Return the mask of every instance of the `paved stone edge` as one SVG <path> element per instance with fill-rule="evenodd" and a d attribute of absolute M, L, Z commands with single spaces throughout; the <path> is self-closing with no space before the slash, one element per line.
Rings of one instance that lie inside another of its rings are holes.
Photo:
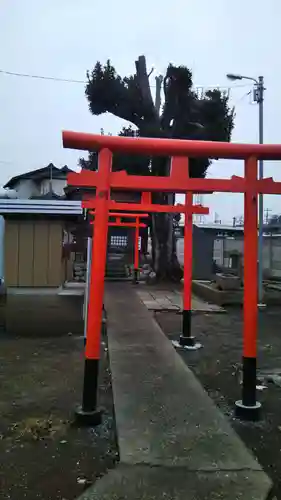
<path fill-rule="evenodd" d="M 183 468 L 152 467 L 141 465 L 125 465 L 121 463 L 97 481 L 80 496 L 77 500 L 159 500 L 164 498 L 168 500 L 215 500 L 219 499 L 235 500 L 239 499 L 244 500 L 277 500 L 270 482 L 261 485 L 253 491 L 255 485 L 263 471 L 238 471 L 231 473 L 222 471 L 212 472 L 187 471 Z M 242 493 L 240 485 L 242 481 L 243 485 Z"/>

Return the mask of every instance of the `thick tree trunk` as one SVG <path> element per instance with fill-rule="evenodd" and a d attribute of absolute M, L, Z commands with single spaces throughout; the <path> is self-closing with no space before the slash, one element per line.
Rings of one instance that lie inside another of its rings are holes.
<path fill-rule="evenodd" d="M 142 228 L 140 233 L 141 237 L 141 253 L 142 255 L 146 255 L 148 251 L 148 227 L 144 228 Z"/>
<path fill-rule="evenodd" d="M 175 237 L 173 227 L 173 215 L 168 213 L 166 214 L 156 214 L 152 216 L 152 229 L 151 233 L 152 239 L 152 258 L 153 266 L 157 279 L 163 281 L 180 281 L 183 275 L 182 271 L 177 258 Z M 139 85 L 145 105 L 146 113 L 146 120 L 145 127 L 139 127 L 141 135 L 153 137 L 161 137 L 163 133 L 159 114 L 161 105 L 161 89 L 163 78 L 159 76 L 156 79 L 156 101 L 154 105 L 146 66 L 146 61 L 144 56 L 140 56 L 136 62 L 136 72 Z M 170 175 L 170 159 L 157 158 L 152 161 L 152 173 L 158 175 Z M 168 204 L 174 204 L 175 198 L 173 194 L 166 196 L 162 196 L 158 193 L 156 197 L 160 203 L 164 201 Z"/>
<path fill-rule="evenodd" d="M 183 276 L 183 272 L 177 257 L 176 244 L 176 240 L 173 221 L 173 213 L 166 212 L 168 213 L 160 213 L 152 215 L 152 261 L 154 270 L 158 281 L 169 281 L 180 282 Z M 167 159 L 158 163 L 158 158 L 152 161 L 152 170 L 157 170 L 158 166 L 160 166 L 162 175 L 170 176 L 171 161 Z M 154 199 L 156 203 L 171 205 L 175 205 L 175 194 L 171 193 L 164 195 L 155 192 Z"/>
<path fill-rule="evenodd" d="M 171 281 L 178 282 L 182 279 L 183 275 L 182 269 L 178 261 L 176 250 L 176 241 L 173 226 L 173 215 L 168 213 L 166 214 L 155 214 L 152 218 L 152 257 L 153 267 L 158 281 Z"/>

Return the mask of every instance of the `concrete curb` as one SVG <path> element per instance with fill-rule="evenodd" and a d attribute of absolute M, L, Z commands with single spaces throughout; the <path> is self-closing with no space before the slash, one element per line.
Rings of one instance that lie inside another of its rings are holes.
<path fill-rule="evenodd" d="M 274 494 L 270 488 L 265 496 L 262 494 L 252 494 L 252 486 L 256 483 L 258 472 L 240 471 L 227 476 L 222 472 L 192 472 L 179 468 L 170 468 L 156 467 L 152 468 L 144 465 L 139 465 L 131 466 L 120 464 L 115 469 L 110 471 L 79 497 L 79 500 L 156 500 L 165 498 L 165 500 L 216 500 L 220 499 L 235 500 L 242 498 L 249 500 L 274 500 Z M 247 485 L 244 496 L 241 496 L 241 490 L 239 486 L 242 480 Z"/>

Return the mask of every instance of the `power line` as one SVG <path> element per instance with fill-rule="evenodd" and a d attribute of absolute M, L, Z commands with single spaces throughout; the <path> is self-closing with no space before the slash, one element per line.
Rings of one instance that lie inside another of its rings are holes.
<path fill-rule="evenodd" d="M 81 80 L 67 79 L 56 77 L 47 76 L 30 74 L 21 73 L 13 72 L 2 70 L 0 70 L 0 73 L 12 76 L 29 78 L 36 79 L 50 80 L 54 81 L 72 83 L 86 84 L 88 82 Z"/>
<path fill-rule="evenodd" d="M 3 74 L 11 76 L 21 77 L 35 79 L 49 80 L 57 82 L 75 83 L 80 84 L 87 84 L 88 82 L 84 80 L 68 79 L 67 78 L 53 77 L 45 75 L 38 75 L 26 73 L 13 72 L 0 69 L 0 73 Z M 243 88 L 251 86 L 251 83 L 247 83 L 243 84 L 239 84 L 234 86 L 219 87 L 221 86 L 206 86 L 208 87 L 200 86 L 195 87 L 198 89 L 204 89 L 204 91 L 212 89 L 228 89 Z M 154 88 L 156 86 L 154 85 L 149 85 Z"/>
<path fill-rule="evenodd" d="M 235 101 L 234 104 L 235 107 L 243 101 L 245 97 L 250 96 L 252 92 L 252 90 L 248 91 Z"/>

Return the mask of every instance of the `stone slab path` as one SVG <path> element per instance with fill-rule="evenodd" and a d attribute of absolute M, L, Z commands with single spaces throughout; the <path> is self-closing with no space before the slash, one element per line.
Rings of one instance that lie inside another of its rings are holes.
<path fill-rule="evenodd" d="M 137 293 L 140 299 L 147 308 L 152 311 L 177 311 L 181 312 L 183 308 L 182 292 L 175 290 L 161 290 L 148 288 L 144 288 L 144 285 L 137 289 Z M 225 309 L 215 304 L 209 303 L 195 296 L 192 296 L 192 313 L 221 313 L 225 312 Z"/>

